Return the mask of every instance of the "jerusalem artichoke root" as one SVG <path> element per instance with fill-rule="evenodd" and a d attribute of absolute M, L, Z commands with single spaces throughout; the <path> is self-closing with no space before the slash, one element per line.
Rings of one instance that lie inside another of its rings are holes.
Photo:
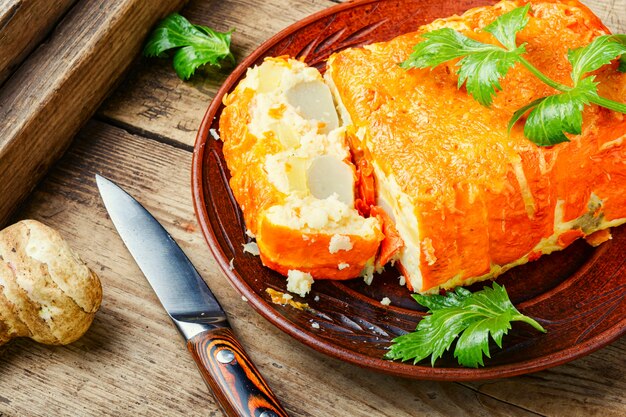
<path fill-rule="evenodd" d="M 16 337 L 29 337 L 41 343 L 59 345 L 71 343 L 84 334 L 91 324 L 102 300 L 102 289 L 99 279 L 95 273 L 88 268 L 56 231 L 34 220 L 24 220 L 0 231 L 0 345 L 5 343 Z"/>

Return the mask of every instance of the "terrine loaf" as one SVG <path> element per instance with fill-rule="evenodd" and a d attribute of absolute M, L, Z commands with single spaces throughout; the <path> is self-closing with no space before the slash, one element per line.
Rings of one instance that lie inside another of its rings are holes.
<path fill-rule="evenodd" d="M 482 29 L 500 16 L 530 2 L 519 0 L 473 9 L 462 15 L 441 19 L 390 41 L 345 50 L 329 57 L 324 82 L 316 69 L 286 57 L 269 58 L 261 65 L 250 69 L 246 77 L 226 99 L 220 123 L 224 154 L 232 175 L 230 185 L 242 209 L 248 229 L 256 236 L 263 264 L 287 276 L 340 279 L 363 276 L 370 282 L 373 271 L 388 263 L 398 265 L 411 291 L 433 292 L 495 277 L 511 268 L 567 246 L 582 236 L 598 244 L 610 237 L 607 229 L 626 223 L 626 115 L 593 105 L 585 106 L 581 135 L 569 135 L 570 142 L 543 148 L 526 139 L 521 125 L 508 132 L 508 124 L 515 111 L 535 100 L 556 93 L 521 65 L 514 65 L 500 82 L 499 91 L 490 107 L 482 106 L 459 83 L 455 60 L 431 69 L 406 69 L 400 66 L 427 32 L 448 27 L 480 42 L 496 42 L 494 37 Z M 525 44 L 525 58 L 554 81 L 571 85 L 568 50 L 583 46 L 609 31 L 590 10 L 575 0 L 531 1 L 527 25 L 517 35 L 517 44 Z M 619 102 L 626 101 L 626 74 L 618 72 L 617 61 L 594 72 L 600 96 Z"/>
<path fill-rule="evenodd" d="M 326 77 L 340 103 L 343 122 L 355 131 L 353 145 L 367 154 L 375 174 L 378 196 L 390 207 L 404 245 L 397 256 L 408 285 L 417 292 L 435 291 L 494 277 L 513 267 L 566 247 L 576 239 L 626 222 L 626 116 L 594 105 L 585 107 L 582 135 L 570 136 L 571 141 L 550 147 L 537 146 L 526 139 L 521 126 L 515 126 L 509 135 L 506 127 L 514 112 L 532 101 L 556 93 L 521 65 L 513 66 L 501 83 L 501 87 L 490 108 L 481 105 L 463 89 L 459 89 L 455 61 L 431 69 L 404 69 L 397 64 L 407 59 L 423 33 L 446 27 L 483 42 L 496 42 L 490 34 L 480 30 L 503 14 L 528 3 L 528 1 L 501 1 L 494 6 L 473 9 L 460 16 L 437 20 L 416 31 L 385 42 L 339 52 L 329 59 Z M 551 78 L 565 85 L 571 84 L 568 50 L 583 46 L 609 31 L 590 10 L 577 1 L 531 1 L 528 25 L 517 35 L 517 44 L 527 44 L 525 58 Z M 618 72 L 616 62 L 595 72 L 600 95 L 623 103 L 626 99 L 626 74 Z"/>

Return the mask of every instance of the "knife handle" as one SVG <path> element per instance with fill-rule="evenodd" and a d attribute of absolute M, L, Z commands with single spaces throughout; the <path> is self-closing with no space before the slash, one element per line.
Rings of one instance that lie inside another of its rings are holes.
<path fill-rule="evenodd" d="M 288 417 L 288 415 L 240 344 L 235 338 L 233 331 L 229 328 L 219 328 L 203 332 L 188 340 L 187 347 L 195 361 L 204 380 L 213 392 L 215 397 L 229 417 Z"/>

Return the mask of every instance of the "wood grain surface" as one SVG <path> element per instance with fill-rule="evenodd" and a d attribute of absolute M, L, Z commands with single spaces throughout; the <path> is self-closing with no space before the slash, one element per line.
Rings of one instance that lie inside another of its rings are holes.
<path fill-rule="evenodd" d="M 75 5 L 47 42 L 28 58 L 23 65 L 0 89 L 0 179 L 0 225 L 4 224 L 12 211 L 32 189 L 37 182 L 65 150 L 80 127 L 93 113 L 138 53 L 144 38 L 155 22 L 183 4 L 184 0 L 168 0 L 149 2 L 138 0 L 122 0 L 113 2 L 104 0 L 82 0 Z"/>
<path fill-rule="evenodd" d="M 54 1 L 44 0 L 5 0 L 0 3 L 0 87 L 21 62 L 39 43 L 49 32 L 63 15 L 77 0 L 58 0 Z"/>
<path fill-rule="evenodd" d="M 582 359 L 542 372 L 503 380 L 468 383 L 443 383 L 407 380 L 378 374 L 323 356 L 283 334 L 255 313 L 227 282 L 218 269 L 197 226 L 191 203 L 190 183 L 191 146 L 202 115 L 225 74 L 197 77 L 187 83 L 178 80 L 167 61 L 138 58 L 125 80 L 78 135 L 69 151 L 37 187 L 14 219 L 35 218 L 57 228 L 101 278 L 104 292 L 103 305 L 87 335 L 67 347 L 45 347 L 28 340 L 16 340 L 0 349 L 0 416 L 218 416 L 222 413 L 205 386 L 183 342 L 114 229 L 98 196 L 93 175 L 98 172 L 117 182 L 144 203 L 176 239 L 222 303 L 238 338 L 291 416 L 405 417 L 414 416 L 626 416 L 626 339 L 622 339 Z M 220 29 L 237 28 L 233 40 L 239 60 L 273 33 L 315 11 L 334 4 L 323 0 L 222 0 L 193 0 L 182 12 L 194 21 Z M 615 30 L 626 32 L 626 0 L 586 1 Z M 8 178 L 0 164 L 0 179 Z"/>

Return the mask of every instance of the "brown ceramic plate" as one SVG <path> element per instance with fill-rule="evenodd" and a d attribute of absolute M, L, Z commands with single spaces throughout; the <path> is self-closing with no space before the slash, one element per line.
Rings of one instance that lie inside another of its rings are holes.
<path fill-rule="evenodd" d="M 539 261 L 515 268 L 497 280 L 507 288 L 513 302 L 522 312 L 535 318 L 549 331 L 544 335 L 525 325 L 515 325 L 505 338 L 504 349 L 492 349 L 492 357 L 484 368 L 470 369 L 458 366 L 449 353 L 432 368 L 427 362 L 419 365 L 382 360 L 383 355 L 394 337 L 413 330 L 423 314 L 405 288 L 398 285 L 398 273 L 391 268 L 368 286 L 360 279 L 343 282 L 317 281 L 306 300 L 312 309 L 308 311 L 272 304 L 265 288 L 285 291 L 286 279 L 262 265 L 259 258 L 242 252 L 242 244 L 248 241 L 242 216 L 228 185 L 229 173 L 222 155 L 222 143 L 212 138 L 210 129 L 218 129 L 223 96 L 234 88 L 250 66 L 260 63 L 264 57 L 286 55 L 299 58 L 323 71 L 326 58 L 332 53 L 346 48 L 390 39 L 437 18 L 463 12 L 471 7 L 493 3 L 488 0 L 366 0 L 338 5 L 311 16 L 287 28 L 263 44 L 237 67 L 220 89 L 205 116 L 197 136 L 193 162 L 192 182 L 196 214 L 206 239 L 219 264 L 232 284 L 262 316 L 296 339 L 321 352 L 357 365 L 404 377 L 439 380 L 475 380 L 510 376 L 536 371 L 561 364 L 589 353 L 615 340 L 626 331 L 626 228 L 622 227 L 614 231 L 612 240 L 595 249 L 579 240 L 565 251 L 542 257 Z M 382 306 L 379 301 L 386 296 L 392 300 L 391 307 Z M 228 264 L 232 258 L 234 263 L 233 271 Z"/>

